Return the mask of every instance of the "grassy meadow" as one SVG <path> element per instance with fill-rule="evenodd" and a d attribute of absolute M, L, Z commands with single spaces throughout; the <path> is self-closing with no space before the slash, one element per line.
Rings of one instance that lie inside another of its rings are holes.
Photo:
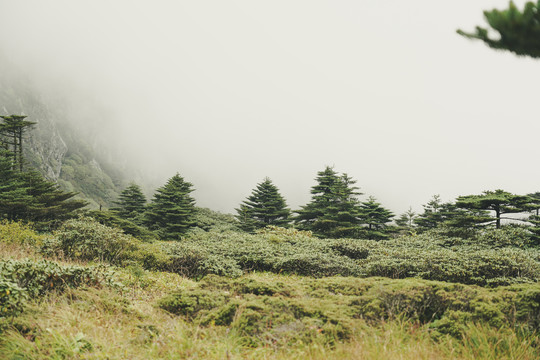
<path fill-rule="evenodd" d="M 534 359 L 540 358 L 540 284 L 540 251 L 523 243 L 519 229 L 491 230 L 466 240 L 449 236 L 440 231 L 417 235 L 406 235 L 387 241 L 319 239 L 306 232 L 271 227 L 253 235 L 227 229 L 193 232 L 182 242 L 142 241 L 88 218 L 69 221 L 53 234 L 39 235 L 26 225 L 4 222 L 0 226 L 0 358 L 5 359 Z"/>

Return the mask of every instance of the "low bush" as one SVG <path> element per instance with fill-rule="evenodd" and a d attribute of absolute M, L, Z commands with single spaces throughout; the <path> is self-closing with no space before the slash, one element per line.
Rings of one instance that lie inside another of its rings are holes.
<path fill-rule="evenodd" d="M 113 264 L 118 264 L 125 260 L 127 253 L 137 250 L 141 242 L 129 235 L 124 234 L 119 228 L 112 228 L 104 225 L 91 218 L 83 217 L 66 221 L 54 234 L 57 242 L 52 247 L 57 246 L 57 251 L 61 251 L 63 255 L 69 258 L 94 261 L 104 261 Z"/>
<path fill-rule="evenodd" d="M 96 287 L 113 284 L 113 276 L 111 271 L 107 268 L 103 266 L 93 266 L 61 265 L 51 261 L 45 260 L 38 261 L 28 260 L 6 260 L 0 262 L 0 276 L 3 280 L 11 282 L 23 289 L 32 297 L 37 297 L 42 295 L 49 291 L 62 291 L 68 288 L 76 288 L 82 286 L 91 286 Z"/>
<path fill-rule="evenodd" d="M 31 227 L 30 225 L 24 224 L 20 222 L 9 222 L 5 220 L 0 221 L 0 242 L 10 244 L 30 246 L 34 246 L 39 247 L 45 239 L 45 236 L 37 234 Z"/>
<path fill-rule="evenodd" d="M 194 226 L 188 230 L 188 234 L 193 234 L 199 232 L 207 232 L 211 231 L 215 232 L 219 232 L 240 231 L 237 220 L 233 215 L 220 213 L 207 208 L 196 208 L 196 212 L 193 220 Z"/>
<path fill-rule="evenodd" d="M 235 280 L 208 276 L 193 287 L 170 294 L 158 302 L 160 307 L 174 314 L 184 316 L 203 325 L 226 326 L 240 334 L 248 345 L 284 345 L 293 342 L 317 339 L 326 343 L 349 337 L 360 319 L 377 325 L 381 319 L 392 320 L 400 319 L 428 326 L 434 338 L 447 335 L 459 338 L 468 324 L 477 323 L 496 328 L 507 327 L 525 329 L 531 334 L 536 334 L 540 324 L 540 284 L 527 284 L 489 289 L 473 286 L 415 279 L 395 280 L 376 278 L 365 279 L 336 277 L 316 279 L 305 277 L 289 277 L 267 274 L 254 276 L 245 276 Z"/>
<path fill-rule="evenodd" d="M 199 278 L 208 274 L 212 274 L 233 277 L 239 276 L 243 273 L 237 262 L 230 258 L 209 253 L 206 249 L 189 244 L 179 243 L 163 243 L 162 246 L 164 252 L 170 256 L 170 271 L 192 278 Z"/>
<path fill-rule="evenodd" d="M 392 278 L 420 277 L 425 279 L 491 286 L 506 285 L 516 283 L 537 282 L 540 278 L 540 253 L 539 249 L 518 247 L 522 240 L 511 242 L 497 240 L 480 242 L 479 238 L 475 239 L 466 239 L 444 236 L 438 231 L 428 232 L 418 236 L 406 236 L 386 241 L 342 239 L 320 239 L 313 237 L 308 233 L 274 227 L 265 229 L 253 235 L 244 233 L 216 233 L 212 232 L 193 234 L 178 245 L 171 245 L 185 250 L 181 257 L 183 264 L 191 264 L 190 271 L 183 271 L 200 276 L 213 271 L 200 271 L 203 259 L 210 257 L 232 264 L 230 269 L 240 269 L 244 271 L 264 271 L 320 277 L 337 275 L 366 277 L 373 276 L 382 276 Z M 234 271 L 228 272 L 224 266 L 221 275 L 230 276 L 237 276 L 238 272 Z M 484 236 L 493 237 L 498 235 L 486 232 Z M 512 232 L 507 231 L 503 237 L 511 236 Z M 515 233 L 520 234 L 520 228 Z M 168 249 L 164 251 L 173 254 Z"/>
<path fill-rule="evenodd" d="M 537 282 L 540 278 L 540 250 L 523 246 L 523 232 L 518 228 L 509 228 L 502 231 L 486 231 L 475 238 L 464 239 L 444 236 L 439 229 L 418 235 L 405 236 L 385 241 L 342 239 L 321 239 L 314 237 L 308 232 L 272 227 L 261 230 L 256 234 L 233 232 L 195 231 L 182 241 L 144 243 L 118 230 L 104 226 L 92 219 L 83 218 L 66 222 L 55 234 L 55 239 L 43 241 L 42 254 L 63 254 L 70 258 L 103 261 L 116 265 L 125 266 L 135 263 L 146 269 L 173 272 L 192 278 L 200 278 L 208 274 L 236 277 L 251 271 L 259 271 L 320 277 L 341 275 L 362 277 L 381 276 L 397 279 L 413 277 L 434 280 L 490 286 Z"/>
<path fill-rule="evenodd" d="M 43 260 L 39 261 L 27 260 L 6 260 L 0 262 L 0 318 L 14 316 L 21 312 L 27 300 L 38 298 L 51 291 L 61 292 L 68 288 L 77 288 L 83 286 L 99 287 L 104 286 L 121 286 L 114 282 L 113 273 L 103 266 L 86 267 L 82 266 L 63 266 L 54 262 Z"/>
<path fill-rule="evenodd" d="M 171 313 L 184 316 L 192 321 L 196 321 L 205 326 L 209 325 L 226 326 L 239 335 L 245 345 L 252 346 L 280 346 L 300 342 L 310 342 L 316 339 L 327 344 L 349 338 L 353 331 L 352 320 L 344 313 L 340 312 L 341 308 L 325 300 L 315 299 L 307 299 L 289 295 L 296 294 L 292 287 L 286 286 L 290 290 L 280 291 L 274 284 L 252 278 L 243 278 L 236 281 L 209 276 L 204 279 L 197 288 L 176 292 L 160 300 L 158 305 Z"/>
<path fill-rule="evenodd" d="M 5 317 L 12 317 L 18 315 L 23 309 L 24 303 L 27 299 L 27 294 L 25 290 L 21 288 L 15 283 L 11 281 L 7 280 L 0 276 L 0 318 Z"/>
<path fill-rule="evenodd" d="M 532 245 L 530 232 L 523 227 L 507 225 L 509 226 L 504 226 L 499 229 L 487 229 L 480 233 L 476 240 L 478 244 L 494 249 L 495 248 L 512 247 L 523 248 Z"/>
<path fill-rule="evenodd" d="M 144 227 L 137 224 L 131 221 L 124 219 L 120 217 L 113 211 L 90 211 L 86 214 L 90 217 L 94 219 L 103 225 L 116 228 L 121 229 L 125 234 L 130 235 L 140 240 L 147 242 L 151 242 L 158 237 L 152 232 Z"/>

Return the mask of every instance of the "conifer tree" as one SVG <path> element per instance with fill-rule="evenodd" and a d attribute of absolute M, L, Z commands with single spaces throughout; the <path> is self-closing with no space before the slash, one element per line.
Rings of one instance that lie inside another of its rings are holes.
<path fill-rule="evenodd" d="M 146 199 L 139 185 L 132 183 L 127 187 L 120 193 L 118 201 L 115 202 L 116 207 L 111 210 L 116 211 L 121 218 L 132 221 L 136 223 L 140 223 L 141 217 L 145 211 Z"/>
<path fill-rule="evenodd" d="M 366 226 L 362 232 L 364 237 L 368 239 L 380 240 L 388 238 L 388 223 L 391 222 L 394 215 L 391 211 L 383 207 L 374 197 L 370 196 L 367 201 L 361 203 L 360 207 L 361 211 L 361 219 Z"/>
<path fill-rule="evenodd" d="M 456 206 L 463 209 L 472 210 L 478 210 L 493 211 L 495 216 L 494 220 L 492 219 L 488 222 L 494 223 L 498 230 L 501 226 L 502 215 L 510 213 L 517 213 L 525 211 L 532 200 L 527 196 L 519 195 L 515 195 L 500 189 L 494 191 L 485 191 L 480 195 L 459 196 L 456 201 Z"/>
<path fill-rule="evenodd" d="M 269 178 L 265 178 L 263 182 L 257 185 L 250 196 L 241 204 L 239 209 L 235 209 L 238 213 L 237 217 L 243 230 L 252 232 L 257 229 L 272 225 L 283 227 L 287 227 L 290 222 L 290 212 L 284 199 L 279 192 L 278 188 L 273 184 Z"/>
<path fill-rule="evenodd" d="M 435 228 L 440 224 L 447 220 L 449 213 L 453 210 L 451 204 L 447 203 L 443 203 L 439 195 L 434 195 L 427 204 L 423 205 L 424 210 L 422 214 L 419 214 L 417 218 L 414 221 L 417 226 L 418 226 L 420 231 L 424 231 Z"/>
<path fill-rule="evenodd" d="M 13 168 L 13 154 L 9 151 L 0 149 L 0 219 L 17 220 L 17 215 L 24 213 L 27 207 L 32 201 L 32 197 L 27 192 L 26 187 Z"/>
<path fill-rule="evenodd" d="M 317 183 L 311 190 L 312 198 L 311 202 L 296 211 L 297 215 L 294 220 L 296 225 L 299 229 L 312 231 L 317 235 L 323 237 L 337 238 L 342 237 L 359 237 L 360 222 L 359 218 L 360 212 L 359 203 L 357 196 L 361 194 L 354 185 L 357 182 L 345 174 L 340 175 L 330 167 L 326 167 L 325 170 L 318 172 L 316 179 Z"/>
<path fill-rule="evenodd" d="M 477 26 L 474 33 L 468 33 L 461 30 L 456 31 L 461 35 L 471 39 L 477 39 L 482 41 L 491 48 L 499 50 L 507 50 L 521 56 L 528 56 L 534 58 L 540 57 L 540 0 L 536 3 L 530 2 L 526 3 L 523 11 L 520 11 L 511 0 L 508 9 L 500 10 L 495 9 L 490 11 L 484 11 L 484 16 L 490 28 L 485 28 Z M 489 33 L 490 29 L 498 34 L 492 38 Z"/>
<path fill-rule="evenodd" d="M 0 116 L 4 120 L 0 125 L 0 142 L 6 150 L 10 150 L 13 154 L 13 168 L 22 171 L 24 162 L 23 155 L 23 147 L 22 143 L 23 139 L 23 135 L 27 128 L 30 127 L 37 123 L 24 120 L 27 116 L 19 115 L 12 115 L 8 116 Z"/>
<path fill-rule="evenodd" d="M 530 201 L 527 207 L 527 211 L 531 212 L 531 214 L 527 220 L 528 224 L 527 229 L 530 231 L 531 235 L 532 244 L 536 245 L 536 246 L 540 245 L 540 192 L 536 192 L 526 195 L 529 197 Z"/>
<path fill-rule="evenodd" d="M 395 219 L 395 222 L 398 228 L 397 230 L 401 232 L 411 232 L 416 225 L 415 222 L 416 217 L 417 219 L 417 214 L 412 210 L 411 206 L 406 212 L 401 214 L 399 218 Z"/>
<path fill-rule="evenodd" d="M 186 182 L 178 173 L 169 179 L 165 185 L 157 189 L 152 201 L 148 206 L 145 216 L 145 224 L 152 230 L 157 230 L 158 235 L 163 239 L 168 239 L 179 240 L 194 223 L 193 218 L 196 210 L 194 205 L 195 201 L 189 194 L 193 191 L 191 183 Z"/>
<path fill-rule="evenodd" d="M 407 211 L 403 213 L 396 219 L 395 220 L 396 225 L 403 227 L 410 228 L 414 227 L 414 220 L 417 216 L 416 212 L 413 211 L 411 206 Z"/>
<path fill-rule="evenodd" d="M 535 214 L 529 216 L 527 220 L 530 225 L 526 228 L 530 231 L 531 235 L 531 241 L 533 245 L 540 246 L 540 216 Z"/>
<path fill-rule="evenodd" d="M 54 227 L 61 222 L 75 215 L 75 211 L 84 207 L 88 204 L 86 201 L 73 198 L 78 194 L 75 192 L 66 192 L 59 189 L 56 183 L 46 180 L 38 171 L 30 170 L 19 174 L 27 194 L 31 196 L 32 200 L 28 205 L 26 214 L 22 214 L 21 218 L 34 222 L 36 227 L 41 230 L 48 230 Z"/>
<path fill-rule="evenodd" d="M 77 194 L 72 192 L 65 192 L 60 190 L 55 183 L 46 180 L 42 175 L 35 171 L 20 172 L 13 170 L 12 153 L 3 149 L 0 153 L 0 218 L 5 218 L 9 220 L 22 220 L 34 222 L 37 228 L 41 230 L 48 230 L 58 222 L 66 219 L 74 215 L 74 211 L 79 209 L 87 205 L 86 201 L 71 199 Z"/>

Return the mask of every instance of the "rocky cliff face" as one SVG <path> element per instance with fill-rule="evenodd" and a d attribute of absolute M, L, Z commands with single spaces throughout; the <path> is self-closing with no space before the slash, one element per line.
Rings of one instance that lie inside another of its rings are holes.
<path fill-rule="evenodd" d="M 69 111 L 68 106 L 59 99 L 55 99 L 39 91 L 29 83 L 19 79 L 15 80 L 8 73 L 0 74 L 0 115 L 22 114 L 28 116 L 28 120 L 38 123 L 26 135 L 26 142 L 24 148 L 24 154 L 29 166 L 36 168 L 47 178 L 58 183 L 63 190 L 79 192 L 79 196 L 89 201 L 91 207 L 97 208 L 101 205 L 107 207 L 111 206 L 116 199 L 121 188 L 125 185 L 120 171 L 111 162 L 103 159 L 110 158 L 99 142 L 98 135 L 89 133 L 79 129 L 74 124 L 78 123 L 73 111 Z"/>
<path fill-rule="evenodd" d="M 59 131 L 57 125 L 53 120 L 56 116 L 53 115 L 51 110 L 42 102 L 25 94 L 21 94 L 22 97 L 9 98 L 0 96 L 1 113 L 6 115 L 15 114 L 23 114 L 29 116 L 29 120 L 38 123 L 26 135 L 25 157 L 31 166 L 39 170 L 45 177 L 56 182 L 60 178 L 62 166 L 68 148 Z"/>

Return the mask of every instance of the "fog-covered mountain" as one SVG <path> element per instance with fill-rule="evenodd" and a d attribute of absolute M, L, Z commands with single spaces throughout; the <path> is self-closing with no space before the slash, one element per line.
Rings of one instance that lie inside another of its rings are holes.
<path fill-rule="evenodd" d="M 91 207 L 96 208 L 100 206 L 109 207 L 127 181 L 124 174 L 125 165 L 112 155 L 95 125 L 108 115 L 98 109 L 91 111 L 77 111 L 78 104 L 71 102 L 60 92 L 36 84 L 32 79 L 22 76 L 13 71 L 5 71 L 5 66 L 0 73 L 0 115 L 22 114 L 28 116 L 27 120 L 36 122 L 35 126 L 27 132 L 24 149 L 24 155 L 28 165 L 39 170 L 45 177 L 58 183 L 62 189 L 79 192 L 79 196 L 89 201 Z"/>

